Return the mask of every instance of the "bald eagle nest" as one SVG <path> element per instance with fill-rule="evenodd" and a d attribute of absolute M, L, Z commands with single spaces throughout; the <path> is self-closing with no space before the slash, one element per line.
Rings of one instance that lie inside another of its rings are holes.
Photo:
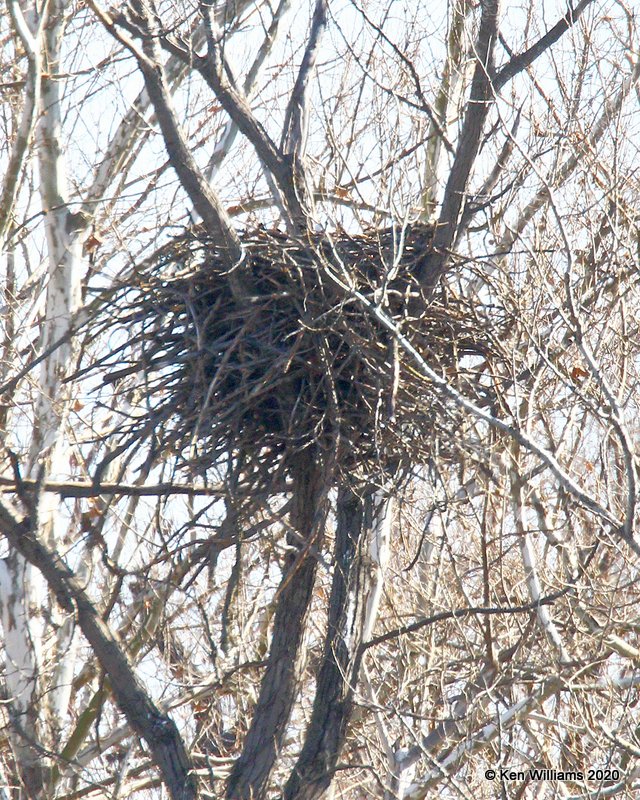
<path fill-rule="evenodd" d="M 275 230 L 255 229 L 242 234 L 244 260 L 237 268 L 250 280 L 251 290 L 239 300 L 219 246 L 196 227 L 173 240 L 124 282 L 108 304 L 108 326 L 119 325 L 127 335 L 99 364 L 105 380 L 130 399 L 129 411 L 115 432 L 120 440 L 115 453 L 145 442 L 157 456 L 170 453 L 198 475 L 213 467 L 234 465 L 236 475 L 252 491 L 273 487 L 279 475 L 285 485 L 296 453 L 311 446 L 317 459 L 332 460 L 340 473 L 367 477 L 379 470 L 425 461 L 445 431 L 458 423 L 455 415 L 379 321 L 345 287 L 351 285 L 386 312 L 433 368 L 449 375 L 454 384 L 460 377 L 458 366 L 461 355 L 487 356 L 486 324 L 464 300 L 441 286 L 425 301 L 412 277 L 415 265 L 431 249 L 432 229 L 419 225 L 400 233 L 391 229 L 359 235 L 323 234 L 297 240 Z"/>

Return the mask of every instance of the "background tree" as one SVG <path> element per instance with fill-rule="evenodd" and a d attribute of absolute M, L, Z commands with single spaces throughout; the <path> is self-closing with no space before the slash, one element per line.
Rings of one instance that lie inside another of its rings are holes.
<path fill-rule="evenodd" d="M 625 3 L 583 0 L 570 8 L 456 0 L 426 12 L 409 4 L 318 0 L 298 9 L 287 2 L 130 3 L 115 11 L 93 2 L 6 0 L 2 22 L 2 180 L 0 208 L 3 290 L 0 614 L 3 632 L 0 791 L 2 798 L 193 797 L 264 798 L 494 796 L 635 796 L 638 787 L 637 494 L 638 329 L 637 20 Z M 568 779 L 537 783 L 529 768 L 564 770 Z M 484 770 L 504 766 L 522 775 L 487 781 Z"/>

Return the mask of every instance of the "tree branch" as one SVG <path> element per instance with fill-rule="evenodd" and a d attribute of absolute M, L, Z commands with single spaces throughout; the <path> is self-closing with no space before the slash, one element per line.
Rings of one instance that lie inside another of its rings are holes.
<path fill-rule="evenodd" d="M 524 52 L 514 57 L 496 73 L 493 82 L 493 86 L 496 93 L 510 80 L 529 66 L 561 37 L 578 19 L 593 0 L 581 0 L 574 9 L 569 9 L 562 19 L 533 45 Z"/>
<path fill-rule="evenodd" d="M 19 179 L 37 122 L 37 110 L 40 102 L 42 63 L 41 41 L 43 31 L 47 18 L 47 3 L 45 3 L 39 19 L 36 32 L 32 34 L 27 24 L 19 4 L 13 0 L 7 4 L 14 28 L 25 50 L 28 62 L 28 72 L 25 84 L 25 98 L 20 121 L 12 147 L 0 194 L 0 253 L 4 250 L 5 238 L 11 222 L 14 205 L 18 191 Z"/>
<path fill-rule="evenodd" d="M 402 636 L 408 635 L 431 625 L 453 619 L 463 619 L 469 616 L 479 615 L 484 616 L 509 615 L 516 614 L 529 614 L 542 606 L 551 605 L 559 599 L 574 590 L 573 584 L 551 594 L 543 596 L 537 600 L 526 604 L 515 606 L 474 606 L 439 612 L 404 626 L 396 628 L 372 638 L 362 645 L 362 651 L 366 650 Z"/>
<path fill-rule="evenodd" d="M 16 492 L 21 489 L 32 490 L 38 489 L 45 492 L 60 494 L 61 499 L 74 498 L 90 498 L 104 495 L 131 496 L 141 497 L 146 496 L 160 497 L 178 495 L 221 497 L 225 495 L 224 487 L 220 485 L 208 487 L 199 487 L 181 484 L 164 483 L 144 485 L 139 485 L 120 483 L 100 483 L 73 481 L 47 481 L 42 484 L 33 479 L 21 479 L 18 483 L 15 479 L 0 477 L 0 491 Z"/>
<path fill-rule="evenodd" d="M 284 800 L 319 800 L 330 786 L 343 749 L 354 706 L 354 696 L 364 652 L 363 641 L 368 637 L 375 622 L 388 554 L 393 503 L 390 498 L 368 486 L 362 497 L 349 486 L 339 488 L 336 506 L 336 520 L 335 561 L 329 605 L 328 623 L 321 668 L 318 675 L 312 712 L 302 749 L 284 790 Z"/>
<path fill-rule="evenodd" d="M 153 115 L 147 116 L 150 100 L 146 89 L 142 89 L 127 112 L 123 117 L 108 144 L 104 155 L 97 168 L 93 182 L 87 192 L 82 210 L 89 215 L 93 215 L 96 203 L 103 201 L 108 187 L 116 175 L 120 179 L 128 173 L 132 157 L 136 152 L 135 144 L 141 132 L 145 133 L 148 129 L 148 123 L 153 124 Z M 165 74 L 170 86 L 174 87 L 179 84 L 190 69 L 192 64 L 172 55 L 164 65 Z M 235 0 L 233 4 L 233 21 L 237 22 L 244 11 L 253 4 L 254 0 Z M 204 27 L 200 25 L 195 28 L 192 37 L 192 47 L 196 48 L 204 42 Z M 89 2 L 101 21 L 105 25 L 104 12 L 97 4 Z M 231 10 L 226 3 L 218 12 L 218 16 L 225 15 L 229 18 Z"/>
<path fill-rule="evenodd" d="M 134 731 L 145 740 L 173 800 L 196 800 L 197 789 L 191 763 L 178 729 L 172 719 L 158 709 L 146 692 L 124 654 L 122 646 L 102 619 L 85 593 L 75 575 L 58 554 L 49 550 L 39 541 L 28 518 L 20 518 L 6 505 L 0 503 L 0 530 L 7 540 L 24 558 L 41 572 L 62 608 L 69 613 L 75 614 L 80 628 L 92 648 L 101 667 L 109 677 L 116 702 Z"/>
<path fill-rule="evenodd" d="M 540 682 L 527 697 L 515 703 L 494 717 L 494 721 L 486 724 L 451 750 L 443 759 L 433 766 L 430 772 L 408 787 L 403 800 L 424 800 L 436 785 L 447 778 L 452 773 L 460 760 L 488 745 L 505 730 L 509 730 L 513 725 L 543 703 L 549 696 L 565 687 L 565 681 L 554 675 Z"/>
<path fill-rule="evenodd" d="M 249 800 L 265 797 L 270 777 L 281 750 L 295 700 L 303 657 L 303 645 L 307 617 L 314 587 L 317 562 L 309 548 L 322 542 L 326 509 L 327 481 L 312 452 L 303 449 L 299 455 L 294 473 L 295 485 L 292 494 L 291 522 L 305 542 L 302 546 L 297 538 L 289 537 L 289 544 L 297 549 L 287 558 L 288 563 L 278 590 L 270 652 L 253 718 L 240 756 L 235 763 L 227 788 L 227 800 Z"/>
<path fill-rule="evenodd" d="M 328 269 L 333 280 L 349 295 L 355 299 L 393 335 L 400 346 L 411 359 L 422 376 L 458 408 L 468 413 L 473 417 L 506 434 L 529 452 L 536 456 L 551 472 L 565 491 L 586 508 L 612 527 L 613 531 L 625 542 L 636 555 L 640 557 L 640 545 L 631 534 L 626 533 L 624 523 L 581 488 L 574 478 L 561 466 L 554 454 L 538 444 L 518 428 L 500 419 L 465 396 L 432 368 L 403 333 L 398 328 L 396 324 L 381 308 L 370 301 L 360 292 L 344 284 L 337 275 Z"/>
<path fill-rule="evenodd" d="M 309 111 L 309 81 L 315 69 L 321 39 L 327 25 L 327 0 L 316 0 L 307 47 L 289 101 L 284 121 L 281 151 L 291 157 L 294 181 L 298 194 L 306 204 L 313 198 L 312 188 L 308 183 L 304 158 L 308 137 Z"/>
<path fill-rule="evenodd" d="M 266 33 L 262 44 L 243 82 L 243 91 L 248 101 L 252 97 L 255 87 L 255 83 L 260 70 L 273 48 L 284 16 L 290 10 L 291 0 L 280 0 L 278 7 L 273 13 L 272 21 Z M 207 169 L 207 176 L 210 181 L 214 176 L 231 148 L 239 130 L 238 126 L 233 120 L 229 119 L 217 141 Z"/>
<path fill-rule="evenodd" d="M 309 110 L 308 101 L 309 80 L 314 70 L 318 54 L 320 41 L 327 25 L 327 5 L 326 0 L 317 0 L 314 11 L 307 45 L 291 95 L 285 116 L 281 148 L 282 152 L 293 154 L 297 152 L 302 155 L 306 146 Z"/>
<path fill-rule="evenodd" d="M 417 279 L 429 290 L 433 288 L 447 267 L 450 251 L 460 237 L 463 229 L 460 220 L 469 178 L 480 148 L 485 121 L 499 91 L 510 79 L 529 66 L 570 28 L 593 0 L 582 0 L 574 10 L 570 10 L 553 28 L 528 50 L 512 59 L 494 75 L 493 68 L 494 51 L 498 33 L 498 0 L 483 0 L 480 27 L 476 49 L 476 64 L 469 101 L 455 157 L 446 186 L 433 244 L 433 252 L 425 257 L 416 272 Z"/>
<path fill-rule="evenodd" d="M 433 288 L 446 267 L 448 251 L 455 240 L 470 173 L 480 148 L 484 124 L 494 100 L 491 80 L 493 71 L 494 50 L 497 39 L 499 0 L 483 0 L 479 34 L 476 46 L 476 63 L 469 100 L 455 157 L 446 186 L 440 214 L 434 237 L 433 250 L 418 267 L 415 277 L 429 290 Z"/>
<path fill-rule="evenodd" d="M 231 119 L 252 145 L 264 167 L 267 182 L 275 181 L 274 193 L 280 196 L 288 226 L 294 231 L 306 228 L 306 212 L 296 191 L 291 164 L 283 156 L 264 128 L 255 117 L 246 99 L 228 78 L 229 70 L 219 42 L 220 36 L 216 25 L 211 6 L 205 2 L 200 2 L 200 8 L 204 18 L 207 37 L 207 57 L 203 58 L 193 55 L 194 66 L 199 72 L 210 87 Z"/>
<path fill-rule="evenodd" d="M 168 158 L 183 187 L 201 218 L 209 235 L 220 244 L 229 270 L 229 283 L 236 299 L 243 301 L 252 293 L 247 276 L 236 269 L 243 259 L 243 250 L 238 236 L 232 225 L 231 220 L 216 194 L 206 180 L 194 159 L 181 126 L 178 122 L 173 103 L 159 55 L 155 25 L 148 7 L 140 0 L 133 0 L 132 7 L 136 15 L 139 35 L 142 40 L 142 51 L 125 35 L 118 31 L 114 20 L 94 3 L 93 7 L 100 16 L 107 30 L 134 55 L 144 78 L 147 91 L 155 112 L 164 140 Z"/>

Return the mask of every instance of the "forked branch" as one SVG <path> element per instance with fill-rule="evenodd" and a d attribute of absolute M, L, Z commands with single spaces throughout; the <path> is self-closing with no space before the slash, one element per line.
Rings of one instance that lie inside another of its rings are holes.
<path fill-rule="evenodd" d="M 448 178 L 434 239 L 434 253 L 422 261 L 417 273 L 418 280 L 430 289 L 434 286 L 445 268 L 448 260 L 446 255 L 455 241 L 470 174 L 479 151 L 484 125 L 494 98 L 491 81 L 493 71 L 494 53 L 498 30 L 499 0 L 484 0 L 476 49 L 476 64 L 471 87 L 470 97 L 455 158 Z"/>
<path fill-rule="evenodd" d="M 481 146 L 483 129 L 489 112 L 500 89 L 517 74 L 528 67 L 558 40 L 577 20 L 593 0 L 581 0 L 575 9 L 571 9 L 542 37 L 522 54 L 513 57 L 506 65 L 496 72 L 494 68 L 494 52 L 498 37 L 500 0 L 483 0 L 480 27 L 476 47 L 476 63 L 469 100 L 455 157 L 445 189 L 433 245 L 433 251 L 422 262 L 416 273 L 418 279 L 428 291 L 433 288 L 447 267 L 450 253 L 463 234 L 462 215 L 470 176 Z M 465 214 L 465 224 L 472 217 Z"/>
<path fill-rule="evenodd" d="M 133 731 L 145 740 L 173 800 L 196 800 L 197 789 L 190 759 L 177 727 L 171 718 L 157 707 L 144 689 L 127 659 L 121 644 L 100 616 L 86 594 L 75 575 L 56 553 L 49 550 L 39 541 L 28 518 L 21 518 L 7 506 L 0 504 L 0 531 L 11 545 L 29 562 L 41 572 L 62 608 L 76 616 L 79 626 L 92 648 L 101 667 L 109 678 L 117 705 L 128 721 Z"/>
<path fill-rule="evenodd" d="M 145 81 L 145 85 L 160 127 L 169 159 L 182 185 L 210 236 L 224 248 L 229 275 L 229 281 L 236 299 L 243 300 L 251 293 L 247 278 L 237 267 L 242 260 L 243 252 L 239 238 L 226 211 L 217 195 L 205 179 L 191 152 L 184 132 L 178 121 L 162 64 L 158 47 L 155 15 L 149 5 L 141 0 L 136 0 L 132 4 L 142 45 L 142 50 L 125 34 L 118 29 L 114 20 L 93 2 L 92 6 L 109 32 L 135 56 Z"/>

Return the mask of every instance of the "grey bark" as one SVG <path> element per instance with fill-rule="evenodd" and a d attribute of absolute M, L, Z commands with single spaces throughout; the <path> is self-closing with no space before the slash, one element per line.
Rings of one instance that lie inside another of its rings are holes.
<path fill-rule="evenodd" d="M 362 645 L 367 626 L 367 604 L 371 579 L 366 550 L 375 515 L 382 510 L 376 507 L 371 490 L 361 496 L 345 485 L 339 490 L 336 512 L 335 566 L 330 600 L 328 627 L 312 713 L 304 744 L 296 765 L 285 787 L 284 800 L 315 800 L 323 795 L 332 782 L 336 766 L 344 745 L 347 729 L 354 708 L 354 694 L 358 679 L 363 652 Z"/>
<path fill-rule="evenodd" d="M 446 186 L 433 244 L 433 252 L 419 264 L 416 276 L 429 292 L 434 287 L 446 267 L 449 251 L 456 238 L 469 178 L 481 145 L 482 133 L 488 113 L 493 101 L 492 79 L 495 47 L 498 29 L 499 0 L 484 0 L 476 48 L 476 63 L 469 100 L 455 157 Z"/>
<path fill-rule="evenodd" d="M 322 468 L 315 462 L 313 452 L 308 450 L 299 454 L 295 468 L 291 523 L 305 541 L 306 545 L 293 538 L 289 542 L 290 546 L 300 548 L 288 557 L 288 563 L 282 579 L 275 613 L 271 647 L 253 719 L 246 737 L 242 753 L 236 762 L 228 783 L 227 800 L 260 800 L 266 796 L 273 766 L 280 755 L 286 730 L 297 693 L 299 677 L 303 661 L 303 641 L 307 616 L 314 586 L 317 562 L 310 549 L 320 545 L 324 528 L 326 488 Z"/>
<path fill-rule="evenodd" d="M 494 65 L 495 46 L 498 40 L 500 0 L 482 0 L 481 20 L 475 51 L 476 63 L 469 99 L 455 156 L 446 185 L 433 243 L 433 249 L 422 261 L 416 271 L 416 278 L 428 293 L 432 290 L 449 265 L 451 252 L 465 230 L 461 219 L 464 209 L 470 176 L 481 146 L 486 119 L 500 89 L 517 74 L 528 67 L 558 40 L 573 25 L 593 0 L 581 0 L 575 8 L 570 10 L 542 37 L 524 52 L 510 59 L 503 67 L 496 71 Z M 465 224 L 469 221 L 471 215 L 465 215 Z"/>
<path fill-rule="evenodd" d="M 103 670 L 109 678 L 116 703 L 134 731 L 145 740 L 173 800 L 196 800 L 197 786 L 190 759 L 178 730 L 172 719 L 158 709 L 146 692 L 125 655 L 123 647 L 97 612 L 72 571 L 58 555 L 44 546 L 39 540 L 28 517 L 20 517 L 7 506 L 0 504 L 0 531 L 21 555 L 41 572 L 64 611 L 75 614 L 79 626 L 90 645 Z"/>

